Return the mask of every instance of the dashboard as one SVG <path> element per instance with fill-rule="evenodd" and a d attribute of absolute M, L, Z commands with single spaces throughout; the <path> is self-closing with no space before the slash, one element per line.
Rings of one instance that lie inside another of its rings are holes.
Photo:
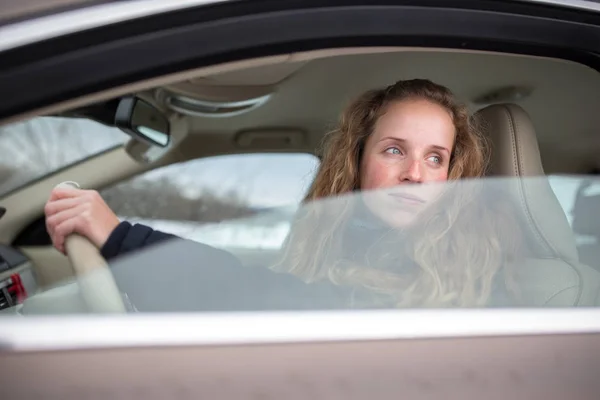
<path fill-rule="evenodd" d="M 38 289 L 37 283 L 32 265 L 27 257 L 19 251 L 7 245 L 0 245 L 0 311 L 3 311 L 22 303 L 30 296 L 36 293 Z"/>

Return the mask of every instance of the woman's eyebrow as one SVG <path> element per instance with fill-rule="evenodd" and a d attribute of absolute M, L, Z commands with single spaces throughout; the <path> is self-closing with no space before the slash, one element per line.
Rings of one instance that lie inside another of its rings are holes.
<path fill-rule="evenodd" d="M 445 147 L 437 145 L 432 145 L 431 148 L 434 149 L 445 152 L 449 154 L 450 154 L 450 150 Z"/>
<path fill-rule="evenodd" d="M 380 139 L 379 142 L 382 142 L 387 140 L 396 142 L 401 143 L 406 143 L 406 140 L 402 138 L 399 138 L 391 136 L 387 136 Z"/>

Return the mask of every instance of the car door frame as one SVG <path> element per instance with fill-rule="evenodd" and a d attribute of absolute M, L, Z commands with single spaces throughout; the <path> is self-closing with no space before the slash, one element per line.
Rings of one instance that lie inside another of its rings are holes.
<path fill-rule="evenodd" d="M 480 0 L 426 1 L 296 0 L 284 1 L 255 0 L 236 2 L 214 2 L 124 21 L 45 40 L 0 52 L 0 85 L 9 96 L 0 97 L 0 123 L 46 107 L 105 90 L 173 73 L 219 63 L 300 51 L 337 47 L 384 46 L 412 46 L 492 51 L 553 57 L 575 61 L 600 71 L 600 13 L 534 2 Z"/>

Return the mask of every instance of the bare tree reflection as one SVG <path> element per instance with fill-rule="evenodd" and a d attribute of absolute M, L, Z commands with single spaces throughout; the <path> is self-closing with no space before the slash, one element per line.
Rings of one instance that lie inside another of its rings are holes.
<path fill-rule="evenodd" d="M 155 219 L 164 220 L 209 223 L 244 217 L 251 215 L 255 212 L 246 202 L 239 192 L 232 192 L 219 194 L 207 188 L 196 196 L 190 197 L 186 196 L 181 187 L 167 177 L 161 177 L 157 180 L 140 178 L 125 182 L 101 192 L 102 196 L 111 208 L 120 216 L 151 220 Z"/>

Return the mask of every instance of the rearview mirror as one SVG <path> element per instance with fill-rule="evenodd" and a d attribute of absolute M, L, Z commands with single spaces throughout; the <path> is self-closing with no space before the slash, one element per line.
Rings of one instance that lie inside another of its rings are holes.
<path fill-rule="evenodd" d="M 149 103 L 137 97 L 130 96 L 120 99 L 115 116 L 115 125 L 122 130 L 134 138 L 150 144 L 161 147 L 167 147 L 170 142 L 170 126 L 169 121 L 165 115 L 159 110 Z"/>

